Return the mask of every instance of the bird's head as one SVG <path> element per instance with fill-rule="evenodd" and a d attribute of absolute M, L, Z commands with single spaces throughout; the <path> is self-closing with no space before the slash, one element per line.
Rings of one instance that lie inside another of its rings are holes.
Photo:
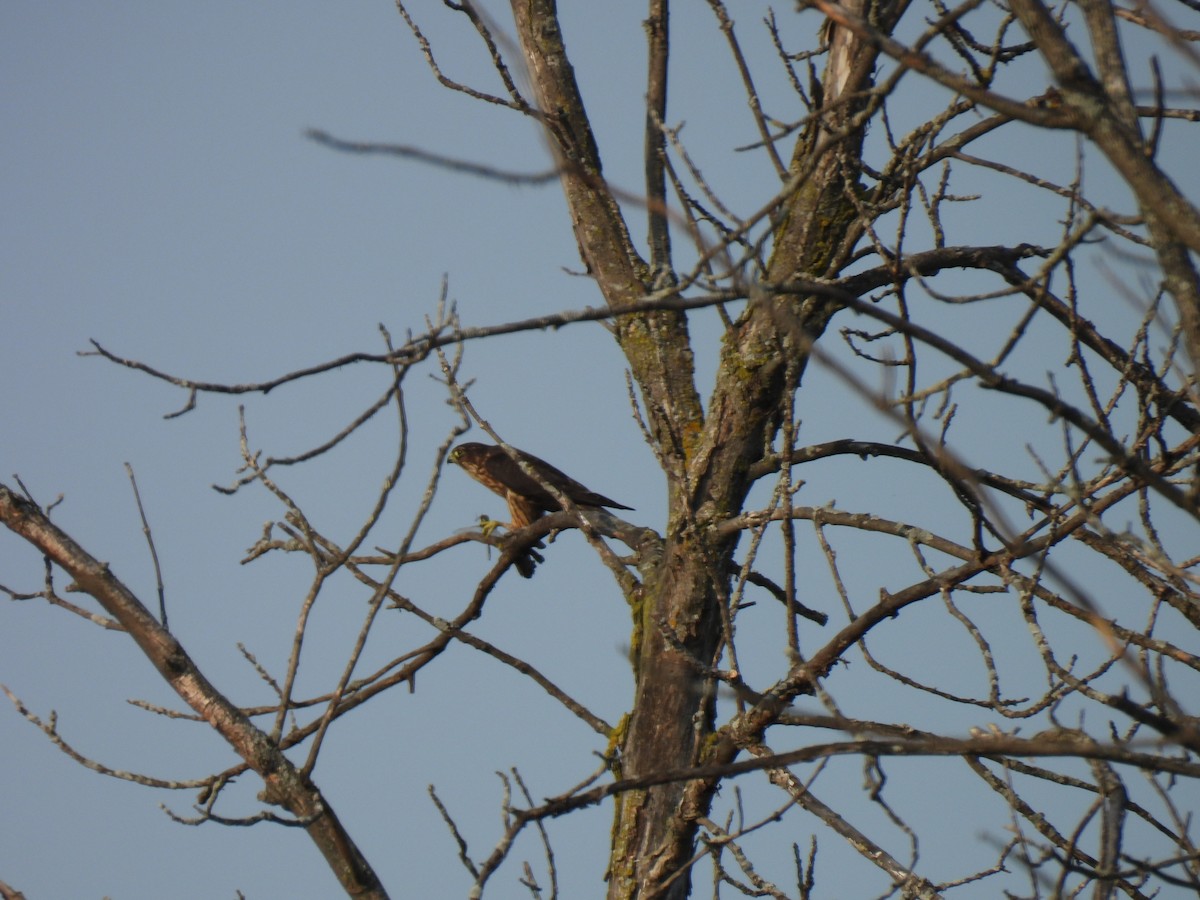
<path fill-rule="evenodd" d="M 458 445 L 451 450 L 448 456 L 448 461 L 453 464 L 463 465 L 465 460 L 469 460 L 477 456 L 480 450 L 484 449 L 484 445 L 469 442 Z"/>

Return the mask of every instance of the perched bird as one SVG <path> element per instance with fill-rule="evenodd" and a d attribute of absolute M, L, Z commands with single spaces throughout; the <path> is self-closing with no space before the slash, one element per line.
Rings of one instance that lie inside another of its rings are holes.
<path fill-rule="evenodd" d="M 462 467 L 468 475 L 506 500 L 511 518 L 510 530 L 526 527 L 546 513 L 559 511 L 563 508 L 554 496 L 539 480 L 555 488 L 578 507 L 632 509 L 605 496 L 591 491 L 552 465 L 528 453 L 517 451 L 519 457 L 538 478 L 532 478 L 499 446 L 470 442 L 456 446 L 449 455 L 449 461 Z M 515 562 L 522 577 L 531 577 L 536 561 L 532 551 Z"/>

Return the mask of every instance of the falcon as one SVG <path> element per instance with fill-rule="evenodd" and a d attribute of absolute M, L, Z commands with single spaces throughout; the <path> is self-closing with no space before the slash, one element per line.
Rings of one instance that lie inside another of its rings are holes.
<path fill-rule="evenodd" d="M 552 465 L 533 455 L 517 450 L 516 454 L 537 477 L 531 477 L 499 446 L 469 442 L 458 445 L 449 454 L 449 461 L 458 465 L 471 477 L 506 500 L 511 518 L 510 531 L 526 527 L 546 513 L 561 511 L 562 505 L 543 484 L 551 485 L 578 507 L 589 508 L 633 509 L 590 490 Z M 536 554 L 531 550 L 529 555 L 523 556 L 515 562 L 519 572 L 525 578 L 532 576 Z"/>

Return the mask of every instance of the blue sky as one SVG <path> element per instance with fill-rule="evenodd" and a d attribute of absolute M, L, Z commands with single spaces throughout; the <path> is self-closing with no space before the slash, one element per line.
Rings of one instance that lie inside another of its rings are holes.
<path fill-rule="evenodd" d="M 201 397 L 196 411 L 166 422 L 185 394 L 80 352 L 92 341 L 180 376 L 232 383 L 254 382 L 355 351 L 380 352 L 379 322 L 399 339 L 433 313 L 445 277 L 465 325 L 487 325 L 601 302 L 584 277 L 557 187 L 511 187 L 411 163 L 337 154 L 302 137 L 311 126 L 350 140 L 396 141 L 519 171 L 543 171 L 550 160 L 531 123 L 439 88 L 391 3 L 5 4 L 0 9 L 0 206 L 0 479 L 16 473 L 43 504 L 65 495 L 53 518 L 149 602 L 155 583 L 123 464 L 133 464 L 163 564 L 172 627 L 207 674 L 239 704 L 267 703 L 270 695 L 236 648 L 239 641 L 279 675 L 309 574 L 296 559 L 237 564 L 279 505 L 260 489 L 225 498 L 210 488 L 236 478 L 240 402 L 255 446 L 282 457 L 326 441 L 387 387 L 387 371 L 359 365 L 262 396 Z M 432 782 L 480 856 L 496 841 L 501 791 L 495 771 L 519 765 L 536 798 L 564 791 L 593 769 L 604 742 L 510 671 L 457 646 L 409 692 L 395 691 L 334 728 L 315 777 L 396 896 L 459 896 L 469 883 L 425 790 Z M 317 897 L 337 894 L 327 867 L 299 830 L 175 825 L 157 804 L 188 815 L 192 794 L 156 792 L 84 771 L 13 711 L 1 705 L 0 878 L 34 897 Z M 621 355 L 600 324 L 470 344 L 463 369 L 476 407 L 505 438 L 558 464 L 592 488 L 637 508 L 634 520 L 661 529 L 665 505 L 661 476 L 630 414 Z M 231 754 L 204 726 L 164 720 L 125 704 L 130 697 L 171 706 L 177 702 L 126 640 L 36 602 L 0 605 L 0 680 L 44 719 L 55 709 L 63 738 L 105 765 L 166 778 L 197 778 L 230 764 Z M 505 579 L 475 631 L 534 664 L 612 723 L 629 704 L 628 614 L 608 575 L 577 534 L 563 535 L 533 582 Z M 710 19 L 678 16 L 674 113 L 700 162 L 751 211 L 774 190 L 767 164 L 730 153 L 756 136 Z M 612 181 L 637 193 L 641 170 L 642 6 L 621 1 L 602 15 L 563 3 L 568 38 Z M 396 443 L 395 416 L 380 416 L 331 457 L 278 477 L 333 538 L 347 540 L 369 508 Z M 435 447 L 456 421 L 428 367 L 406 381 L 412 462 L 372 544 L 402 533 L 422 492 Z M 336 679 L 365 612 L 365 595 L 347 579 L 333 583 L 318 605 L 298 693 L 322 692 Z M 552 824 L 567 896 L 597 895 L 611 810 L 605 806 Z M 454 615 L 489 564 L 482 548 L 472 544 L 403 575 L 398 587 L 442 615 Z M 893 432 L 817 369 L 810 376 L 810 440 Z M 417 541 L 419 546 L 502 511 L 499 500 L 451 470 Z M 439 10 L 417 9 L 447 73 L 493 91 L 498 88 L 473 36 Z M 903 485 L 865 478 L 853 463 L 828 463 L 806 502 L 905 508 Z M 384 612 L 368 650 L 364 671 L 431 637 L 412 618 Z M 1008 219 L 960 222 L 996 242 L 1022 233 L 1034 215 L 1051 235 L 1061 208 L 1013 199 Z M 0 534 L 0 582 L 17 591 L 38 589 L 41 562 L 8 533 Z M 926 854 L 944 862 L 987 841 L 977 831 L 945 827 Z M 711 312 L 695 317 L 702 396 L 709 389 L 717 326 Z M 255 778 L 231 789 L 227 815 L 257 812 Z M 806 845 L 812 827 L 793 809 L 782 839 Z M 838 761 L 826 778 L 861 784 L 859 762 Z M 522 896 L 515 867 L 496 882 L 494 897 Z M 780 671 L 779 647 L 764 636 L 763 673 Z M 887 578 L 869 569 L 858 588 L 867 597 Z M 730 4 L 754 29 L 760 5 Z M 538 846 L 527 840 L 513 858 L 538 860 Z M 1049 145 L 1070 172 L 1070 142 Z M 920 662 L 954 671 L 951 652 Z M 829 872 L 844 851 L 826 837 Z M 1012 144 L 1013 157 L 1047 151 Z"/>
<path fill-rule="evenodd" d="M 517 116 L 486 109 L 437 87 L 392 4 L 5 4 L 0 32 L 0 102 L 10 126 L 0 144 L 0 291 L 3 478 L 16 473 L 43 503 L 64 494 L 55 519 L 152 603 L 155 582 L 122 463 L 134 465 L 163 564 L 172 627 L 205 671 L 241 703 L 269 699 L 235 645 L 240 640 L 278 675 L 308 574 L 270 560 L 245 568 L 236 563 L 279 507 L 260 491 L 222 498 L 209 485 L 231 483 L 238 465 L 237 399 L 205 398 L 191 415 L 164 422 L 187 398 L 181 393 L 78 352 L 93 338 L 114 351 L 190 377 L 233 382 L 259 380 L 356 350 L 380 351 L 379 322 L 400 338 L 434 312 L 444 276 L 467 325 L 488 324 L 598 302 L 589 283 L 562 270 L 581 268 L 557 190 L 499 186 L 428 168 L 336 154 L 302 137 L 310 126 L 349 138 L 399 141 L 524 171 L 550 164 L 535 130 Z M 397 894 L 432 896 L 466 881 L 425 787 L 434 782 L 479 849 L 494 839 L 500 793 L 494 770 L 529 761 L 527 739 L 511 727 L 525 714 L 561 748 L 560 765 L 544 761 L 530 786 L 546 795 L 566 788 L 604 745 L 593 733 L 525 708 L 542 700 L 519 680 L 454 648 L 443 671 L 398 702 L 382 698 L 379 715 L 335 731 L 316 777 Z M 10 709 L 0 715 L 0 740 L 10 761 L 0 778 L 0 878 L 34 896 L 328 896 L 337 886 L 302 831 L 189 827 L 170 823 L 158 803 L 188 815 L 193 793 L 161 794 L 85 771 Z M 232 762 L 220 740 L 200 726 L 168 722 L 126 705 L 128 697 L 178 704 L 126 641 L 36 603 L 5 604 L 0 632 L 0 680 L 44 719 L 55 709 L 65 739 L 108 766 L 169 778 L 194 778 Z M 478 380 L 472 399 L 500 432 L 550 459 L 577 458 L 574 475 L 654 516 L 653 461 L 630 423 L 620 356 L 599 324 L 473 347 L 463 373 Z M 505 585 L 496 597 L 509 613 L 479 628 L 574 687 L 609 679 L 614 689 L 591 701 L 614 722 L 628 696 L 627 611 L 586 549 L 564 536 L 565 559 L 531 584 Z M 243 399 L 251 434 L 275 456 L 303 451 L 338 431 L 387 386 L 387 373 L 358 367 L 306 385 Z M 346 540 L 376 493 L 396 439 L 394 414 L 353 438 L 338 459 L 280 479 L 331 534 Z M 425 369 L 409 379 L 414 462 L 389 511 L 399 541 L 439 443 L 456 419 Z M 362 619 L 364 596 L 342 583 L 316 612 L 318 631 L 301 677 L 301 692 L 324 688 L 338 673 Z M 502 513 L 498 500 L 454 471 L 419 543 L 471 526 L 479 512 Z M 449 616 L 489 564 L 481 547 L 462 547 L 429 585 L 405 584 Z M 8 534 L 0 536 L 0 583 L 24 591 L 40 585 L 40 562 Z M 429 636 L 391 612 L 368 655 L 374 664 Z M 461 30 L 449 33 L 447 68 L 461 78 L 488 76 Z M 257 787 L 247 779 L 229 813 L 253 814 Z M 580 817 L 607 829 L 608 809 Z M 596 589 L 591 597 L 573 575 L 582 569 Z M 637 18 L 619 24 L 638 40 Z M 635 93 L 640 75 L 620 69 Z"/>

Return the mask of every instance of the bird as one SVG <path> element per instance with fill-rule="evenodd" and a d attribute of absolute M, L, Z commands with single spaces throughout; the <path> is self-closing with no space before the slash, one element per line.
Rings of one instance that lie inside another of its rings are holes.
<path fill-rule="evenodd" d="M 511 518 L 509 531 L 527 527 L 545 514 L 559 511 L 564 508 L 555 497 L 543 484 L 552 486 L 577 506 L 587 508 L 608 508 L 628 510 L 632 508 L 590 490 L 549 463 L 531 454 L 516 449 L 515 454 L 537 477 L 529 476 L 501 446 L 468 442 L 456 446 L 449 454 L 449 461 L 460 466 L 466 474 L 506 500 Z M 541 558 L 532 549 L 515 562 L 518 572 L 525 578 L 531 577 L 536 563 Z M 499 523 L 485 523 L 485 533 L 495 528 Z"/>

